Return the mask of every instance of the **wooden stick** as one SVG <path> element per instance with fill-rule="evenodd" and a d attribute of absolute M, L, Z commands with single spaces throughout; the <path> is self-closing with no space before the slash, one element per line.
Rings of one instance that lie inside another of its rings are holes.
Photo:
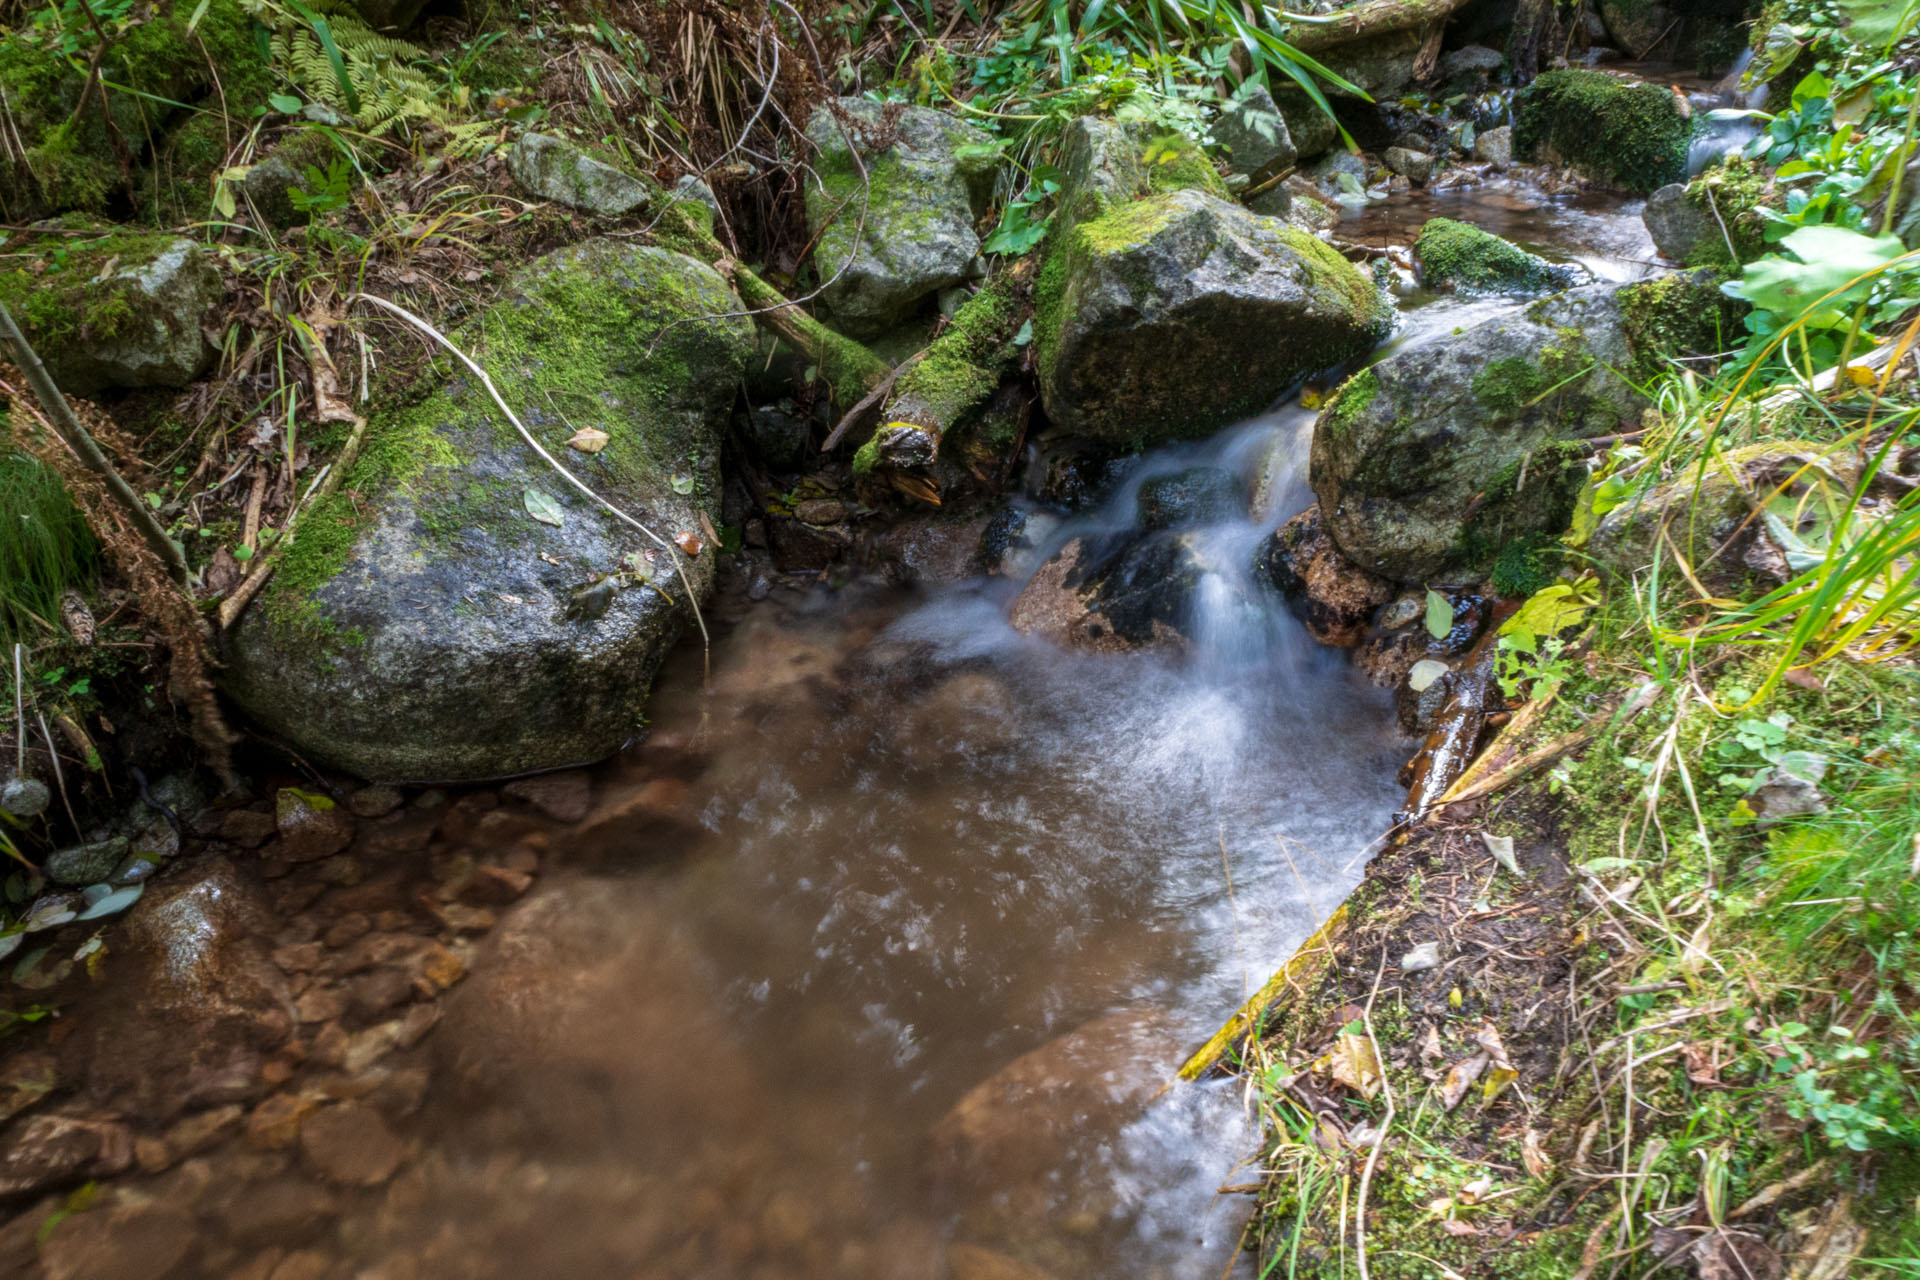
<path fill-rule="evenodd" d="M 820 447 L 821 452 L 829 452 L 836 447 L 844 436 L 862 415 L 879 405 L 904 372 L 928 353 L 924 348 L 893 369 L 891 373 L 848 410 Z"/>
<path fill-rule="evenodd" d="M 286 523 L 271 548 L 257 558 L 247 576 L 221 604 L 217 612 L 220 630 L 230 629 L 250 601 L 258 594 L 277 565 L 278 560 L 296 536 L 299 512 L 297 508 L 289 511 Z M 334 493 L 357 457 L 367 430 L 367 420 L 360 416 L 334 464 L 303 506 L 309 509 Z"/>
<path fill-rule="evenodd" d="M 1232 1044 L 1251 1031 L 1260 1014 L 1289 987 L 1296 987 L 1330 961 L 1332 938 L 1345 926 L 1349 909 L 1344 903 L 1299 947 L 1291 958 L 1198 1050 L 1182 1065 L 1177 1074 L 1178 1079 L 1190 1081 L 1199 1079 L 1225 1054 Z"/>
<path fill-rule="evenodd" d="M 162 562 L 174 582 L 183 588 L 189 583 L 189 571 L 182 552 L 167 535 L 154 516 L 102 452 L 92 436 L 83 427 L 38 356 L 19 329 L 6 305 L 0 302 L 0 340 L 10 348 L 18 365 L 44 408 L 53 428 L 84 465 L 100 476 L 107 491 Z"/>

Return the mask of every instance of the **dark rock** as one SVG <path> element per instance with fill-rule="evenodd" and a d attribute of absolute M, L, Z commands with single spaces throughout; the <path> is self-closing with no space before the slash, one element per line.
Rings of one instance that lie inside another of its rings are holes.
<path fill-rule="evenodd" d="M 826 498 L 817 498 L 800 501 L 793 506 L 793 516 L 804 523 L 817 527 L 835 526 L 845 523 L 849 515 L 849 510 L 846 504 L 836 499 Z"/>
<path fill-rule="evenodd" d="M 243 809 L 227 811 L 222 820 L 219 833 L 222 839 L 247 849 L 256 848 L 276 833 L 279 826 L 275 814 Z"/>
<path fill-rule="evenodd" d="M 1391 318 L 1372 283 L 1333 249 L 1302 231 L 1197 190 L 1181 190 L 1136 201 L 1079 226 L 1051 253 L 1042 276 L 1035 332 L 1043 403 L 1054 426 L 1064 433 L 1135 447 L 1172 438 L 1201 436 L 1262 410 L 1298 380 L 1367 350 L 1386 333 Z"/>
<path fill-rule="evenodd" d="M 507 784 L 501 791 L 507 797 L 524 801 L 556 821 L 571 823 L 581 821 L 590 810 L 592 799 L 592 776 L 584 771 L 571 770 L 520 779 Z"/>
<path fill-rule="evenodd" d="M 1304 164 L 1322 155 L 1339 142 L 1339 128 L 1335 121 L 1304 93 L 1296 89 L 1284 88 L 1274 95 L 1274 100 L 1287 126 L 1290 137 L 1296 149 L 1299 163 Z"/>
<path fill-rule="evenodd" d="M 276 795 L 276 824 L 280 839 L 277 851 L 280 857 L 290 862 L 311 862 L 331 857 L 347 847 L 353 841 L 355 826 L 351 814 L 326 795 L 284 787 Z"/>
<path fill-rule="evenodd" d="M 1429 152 L 1402 146 L 1394 146 L 1386 149 L 1382 154 L 1382 162 L 1390 171 L 1405 177 L 1415 186 L 1424 186 L 1433 176 L 1436 164 L 1435 157 Z"/>
<path fill-rule="evenodd" d="M 1592 181 L 1641 194 L 1684 179 L 1693 123 L 1684 104 L 1665 85 L 1624 80 L 1596 70 L 1556 70 L 1543 73 L 1515 97 L 1513 145 L 1516 156 L 1573 168 Z"/>
<path fill-rule="evenodd" d="M 406 1155 L 406 1148 L 375 1110 L 352 1103 L 342 1103 L 321 1108 L 305 1118 L 300 1127 L 300 1146 L 304 1159 L 332 1183 L 353 1187 L 372 1187 L 388 1181 Z"/>
<path fill-rule="evenodd" d="M 1230 582 L 1237 578 L 1211 562 L 1203 544 L 1192 533 L 1164 529 L 1144 536 L 1101 553 L 1076 538 L 1038 569 L 1009 610 L 1009 623 L 1020 633 L 1046 638 L 1065 647 L 1116 653 L 1145 648 L 1180 650 L 1188 645 L 1194 620 L 1193 603 L 1202 582 L 1213 575 Z"/>
<path fill-rule="evenodd" d="M 357 817 L 370 820 L 382 817 L 397 809 L 405 800 L 399 790 L 390 786 L 376 784 L 358 789 L 348 798 L 348 808 Z"/>
<path fill-rule="evenodd" d="M 405 461 L 356 482 L 354 501 L 313 513 L 354 529 L 304 560 L 298 547 L 232 633 L 225 687 L 243 708 L 307 757 L 374 780 L 485 779 L 578 764 L 609 755 L 631 736 L 657 665 L 689 619 L 678 558 L 561 483 L 501 419 L 489 397 L 470 379 L 453 378 L 437 394 L 376 428 L 384 438 L 406 439 Z M 664 537 L 696 529 L 719 492 L 719 436 L 752 340 L 739 300 L 711 268 L 665 249 L 592 239 L 536 259 L 462 337 L 486 340 L 490 374 L 554 453 L 577 428 L 601 425 L 612 439 L 589 465 L 571 464 L 597 492 Z M 598 619 L 572 619 L 567 608 L 577 587 L 607 573 L 629 579 Z M 705 595 L 716 556 L 705 553 L 683 563 L 695 594 Z M 547 497 L 556 525 L 533 518 L 528 494 Z M 586 399 L 564 393 L 581 384 L 595 388 Z"/>
<path fill-rule="evenodd" d="M 1427 583 L 1486 572 L 1505 545 L 1526 535 L 1564 532 L 1588 469 L 1581 436 L 1612 434 L 1639 415 L 1646 402 L 1621 374 L 1633 361 L 1618 286 L 1602 285 L 1567 292 L 1482 323 L 1448 339 L 1397 353 L 1348 380 L 1323 410 L 1314 434 L 1310 475 L 1328 533 L 1345 556 L 1360 568 L 1403 583 Z"/>
<path fill-rule="evenodd" d="M 751 453 L 770 473 L 785 474 L 798 470 L 805 463 L 810 436 L 810 421 L 790 400 L 773 404 L 759 405 L 741 417 L 744 440 Z"/>
<path fill-rule="evenodd" d="M 1287 128 L 1287 122 L 1266 89 L 1249 79 L 1245 89 L 1224 105 L 1212 128 L 1214 140 L 1226 148 L 1234 171 L 1247 175 L 1254 184 L 1266 181 L 1295 164 L 1299 155 Z"/>
<path fill-rule="evenodd" d="M 974 228 L 975 209 L 986 197 L 993 161 L 986 157 L 962 157 L 958 150 L 990 141 L 980 129 L 930 108 L 846 98 L 815 108 L 806 135 L 817 151 L 818 180 L 805 184 L 808 227 L 818 238 L 813 257 L 825 284 L 821 300 L 839 326 L 855 336 L 873 336 L 901 320 L 918 303 L 974 274 L 981 245 Z M 865 166 L 865 183 L 849 145 L 849 135 Z"/>
<path fill-rule="evenodd" d="M 1688 186 L 1677 182 L 1663 186 L 1647 197 L 1643 212 L 1643 222 L 1661 255 L 1671 261 L 1686 265 L 1693 257 L 1702 239 L 1716 240 L 1722 235 L 1711 215 L 1688 199 Z"/>
<path fill-rule="evenodd" d="M 340 1205 L 336 1195 L 305 1177 L 277 1176 L 232 1188 L 209 1208 L 210 1216 L 219 1221 L 233 1241 L 243 1246 L 296 1245 L 315 1238 L 328 1228 L 330 1219 L 339 1213 Z"/>
<path fill-rule="evenodd" d="M 790 517 L 769 517 L 769 531 L 775 565 L 780 571 L 816 573 L 829 567 L 847 555 L 853 544 L 852 534 L 843 528 L 819 528 Z"/>
<path fill-rule="evenodd" d="M 0 1145 L 0 1199 L 49 1191 L 90 1177 L 106 1176 L 123 1170 L 131 1163 L 132 1135 L 126 1126 L 110 1121 L 47 1113 L 23 1118 L 10 1127 Z"/>
<path fill-rule="evenodd" d="M 131 848 L 130 841 L 125 837 L 114 837 L 106 840 L 61 849 L 48 854 L 44 865 L 47 876 L 56 883 L 72 886 L 88 885 L 107 881 L 122 864 Z"/>
<path fill-rule="evenodd" d="M 883 568 L 891 580 L 902 583 L 953 583 L 976 577 L 987 570 L 982 548 L 992 517 L 984 513 L 960 518 L 937 516 L 907 518 L 893 522 L 880 539 L 876 549 Z"/>
<path fill-rule="evenodd" d="M 1040 553 L 1060 524 L 1058 518 L 1050 513 L 1009 505 L 991 516 L 982 529 L 977 558 L 983 572 L 1017 578 L 1038 567 Z"/>
<path fill-rule="evenodd" d="M 1238 475 L 1218 467 L 1197 467 L 1170 474 L 1153 477 L 1142 482 L 1138 492 L 1138 506 L 1141 529 L 1148 531 L 1211 524 L 1246 517 L 1248 504 L 1246 486 Z"/>
<path fill-rule="evenodd" d="M 548 134 L 524 133 L 508 151 L 508 167 L 515 180 L 535 196 L 603 217 L 621 217 L 646 207 L 655 198 L 656 187 L 626 171 L 611 154 L 602 158 L 584 148 Z"/>
<path fill-rule="evenodd" d="M 1578 267 L 1551 263 L 1471 224 L 1436 217 L 1425 223 L 1415 246 L 1422 282 L 1431 288 L 1452 289 L 1466 293 L 1537 293 L 1563 290 L 1577 284 L 1584 274 Z"/>
<path fill-rule="evenodd" d="M 1318 505 L 1310 507 L 1283 524 L 1262 547 L 1257 568 L 1288 601 L 1316 641 L 1325 645 L 1350 648 L 1358 644 L 1377 611 L 1398 593 L 1398 585 L 1351 566 L 1326 534 Z"/>
<path fill-rule="evenodd" d="M 46 1280 L 166 1280 L 184 1275 L 183 1267 L 200 1235 L 192 1215 L 160 1202 L 71 1214 L 61 1220 L 41 1246 L 40 1259 Z"/>
<path fill-rule="evenodd" d="M 1477 75 L 1483 79 L 1492 77 L 1504 64 L 1506 57 L 1499 51 L 1481 45 L 1468 45 L 1449 52 L 1442 57 L 1439 64 L 1440 74 L 1449 79 L 1466 75 Z"/>
<path fill-rule="evenodd" d="M 274 228 L 285 228 L 307 222 L 308 215 L 295 206 L 292 194 L 296 189 L 312 195 L 315 184 L 306 171 L 309 167 L 324 175 L 335 163 L 347 160 L 326 133 L 318 129 L 300 128 L 279 138 L 248 170 L 240 184 L 252 208 Z M 358 184 L 359 177 L 349 164 L 350 183 Z"/>

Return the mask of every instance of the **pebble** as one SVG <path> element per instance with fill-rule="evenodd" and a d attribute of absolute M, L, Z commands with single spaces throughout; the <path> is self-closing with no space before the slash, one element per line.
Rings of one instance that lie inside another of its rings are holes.
<path fill-rule="evenodd" d="M 319 967 L 325 955 L 321 942 L 305 942 L 276 948 L 272 953 L 272 959 L 277 966 L 289 974 L 311 972 Z"/>
<path fill-rule="evenodd" d="M 499 906 L 509 904 L 525 893 L 532 883 L 531 875 L 502 866 L 482 865 L 475 868 L 461 894 L 463 899 L 474 904 Z"/>
<path fill-rule="evenodd" d="M 222 820 L 219 834 L 223 839 L 248 849 L 257 848 L 277 831 L 277 823 L 273 814 L 242 809 L 229 811 Z"/>
<path fill-rule="evenodd" d="M 340 1103 L 325 1108 L 310 1116 L 301 1127 L 300 1141 L 303 1155 L 326 1179 L 349 1186 L 372 1187 L 389 1180 L 405 1155 L 405 1147 L 375 1110 L 353 1103 Z"/>
<path fill-rule="evenodd" d="M 581 821 L 589 811 L 592 798 L 592 785 L 590 776 L 582 770 L 569 770 L 514 780 L 503 788 L 504 795 L 527 803 L 555 821 L 570 823 Z"/>
<path fill-rule="evenodd" d="M 284 787 L 275 795 L 276 823 L 280 837 L 279 856 L 290 862 L 301 863 L 326 859 L 344 850 L 353 840 L 355 829 L 353 816 L 327 796 Z"/>
<path fill-rule="evenodd" d="M 404 798 L 396 788 L 382 784 L 377 784 L 357 790 L 349 797 L 348 808 L 357 817 L 370 820 L 385 816 L 401 806 Z"/>
<path fill-rule="evenodd" d="M 246 1120 L 247 1137 L 258 1148 L 264 1150 L 279 1150 L 292 1147 L 299 1138 L 303 1120 L 318 1106 L 317 1100 L 302 1095 L 282 1092 L 272 1095 L 255 1107 Z"/>
<path fill-rule="evenodd" d="M 301 1023 L 327 1022 L 340 1017 L 347 1009 L 347 1000 L 345 995 L 338 987 L 317 987 L 303 994 L 296 1003 L 296 1016 Z"/>
<path fill-rule="evenodd" d="M 337 949 L 349 946 L 372 932 L 372 921 L 365 913 L 353 912 L 342 917 L 327 929 L 322 938 L 328 947 Z"/>
<path fill-rule="evenodd" d="M 90 1120 L 73 1116 L 49 1114 L 34 1116 L 19 1123 L 0 1137 L 0 1197 L 12 1197 L 51 1189 L 85 1174 L 95 1176 L 124 1169 L 133 1162 L 132 1132 L 114 1121 Z"/>

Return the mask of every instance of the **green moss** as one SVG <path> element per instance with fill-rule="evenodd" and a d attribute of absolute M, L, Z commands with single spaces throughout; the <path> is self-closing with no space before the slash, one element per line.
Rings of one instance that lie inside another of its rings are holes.
<path fill-rule="evenodd" d="M 1509 542 L 1497 556 L 1489 576 L 1490 585 L 1501 596 L 1517 599 L 1528 597 L 1556 580 L 1565 553 L 1557 538 L 1544 534 L 1533 534 Z"/>
<path fill-rule="evenodd" d="M 169 236 L 93 225 L 74 215 L 60 222 L 62 231 L 98 230 L 98 235 L 43 235 L 26 240 L 4 262 L 19 264 L 0 271 L 0 300 L 7 303 L 30 341 L 44 349 L 72 341 L 108 341 L 134 330 L 144 321 L 137 290 L 116 283 L 112 277 L 150 263 L 174 240 Z M 95 283 L 104 272 L 110 279 Z"/>
<path fill-rule="evenodd" d="M 1515 532 L 1562 531 L 1570 525 L 1573 511 L 1588 474 L 1586 450 L 1577 440 L 1547 444 L 1502 468 L 1485 486 L 1482 503 L 1462 527 L 1457 558 L 1462 567 L 1481 572 L 1489 571 L 1515 541 Z"/>
<path fill-rule="evenodd" d="M 1151 190 L 1162 193 L 1190 189 L 1201 190 L 1224 199 L 1232 198 L 1213 163 L 1193 141 L 1178 133 L 1170 133 L 1153 138 L 1142 151 L 1141 158 Z"/>
<path fill-rule="evenodd" d="M 872 437 L 857 450 L 852 460 L 852 471 L 855 476 L 862 477 L 869 475 L 880 461 L 880 446 L 879 433 Z"/>
<path fill-rule="evenodd" d="M 1424 225 L 1415 247 L 1424 281 L 1432 287 L 1450 287 L 1466 292 L 1540 292 L 1559 287 L 1561 274 L 1545 260 L 1475 226 L 1444 218 L 1433 218 Z"/>
<path fill-rule="evenodd" d="M 1338 435 L 1350 434 L 1356 421 L 1374 402 L 1380 391 L 1379 379 L 1371 367 L 1355 375 L 1341 386 L 1328 406 L 1327 419 L 1331 429 Z"/>
<path fill-rule="evenodd" d="M 1138 246 L 1171 224 L 1178 207 L 1162 195 L 1131 202 L 1117 207 L 1101 217 L 1078 225 L 1069 238 L 1074 244 L 1100 254 L 1116 254 Z"/>
<path fill-rule="evenodd" d="M 1306 269 L 1305 287 L 1309 289 L 1329 289 L 1337 293 L 1350 313 L 1358 322 L 1376 328 L 1378 339 L 1384 339 L 1393 323 L 1392 309 L 1378 286 L 1330 245 L 1302 229 L 1267 219 L 1279 241 L 1297 255 Z"/>
<path fill-rule="evenodd" d="M 1766 252 L 1764 208 L 1776 202 L 1769 173 L 1757 164 L 1738 157 L 1704 171 L 1687 186 L 1686 200 L 1710 219 L 1715 233 L 1698 239 L 1689 257 L 1687 266 L 1722 269 L 1754 260 Z"/>
<path fill-rule="evenodd" d="M 1516 97 L 1514 113 L 1515 153 L 1530 158 L 1555 158 L 1578 167 L 1597 180 L 1643 194 L 1685 178 L 1687 150 L 1693 127 L 1668 88 L 1654 84 L 1629 82 L 1594 70 L 1557 70 L 1544 73 Z"/>
<path fill-rule="evenodd" d="M 1719 353 L 1734 347 L 1742 332 L 1741 320 L 1747 305 L 1720 292 L 1718 275 L 1706 273 L 1673 273 L 1625 286 L 1618 294 L 1626 335 L 1633 358 L 1632 374 L 1646 381 L 1666 371 L 1670 360 L 1679 357 Z"/>
<path fill-rule="evenodd" d="M 1492 412 L 1509 415 L 1517 413 L 1552 386 L 1540 368 L 1521 358 L 1510 357 L 1492 363 L 1473 378 L 1471 388 L 1476 400 Z"/>

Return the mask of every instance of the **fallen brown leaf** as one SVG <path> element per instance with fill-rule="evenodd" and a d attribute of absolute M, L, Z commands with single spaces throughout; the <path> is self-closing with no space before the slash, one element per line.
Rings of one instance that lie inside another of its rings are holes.
<path fill-rule="evenodd" d="M 690 531 L 681 531 L 675 535 L 674 540 L 675 544 L 690 557 L 697 557 L 702 551 L 705 545 L 697 534 Z"/>
<path fill-rule="evenodd" d="M 1443 1104 L 1446 1110 L 1450 1111 L 1456 1108 L 1474 1082 L 1478 1079 L 1489 1063 L 1490 1057 L 1486 1052 L 1482 1052 L 1451 1067 L 1441 1088 Z"/>

